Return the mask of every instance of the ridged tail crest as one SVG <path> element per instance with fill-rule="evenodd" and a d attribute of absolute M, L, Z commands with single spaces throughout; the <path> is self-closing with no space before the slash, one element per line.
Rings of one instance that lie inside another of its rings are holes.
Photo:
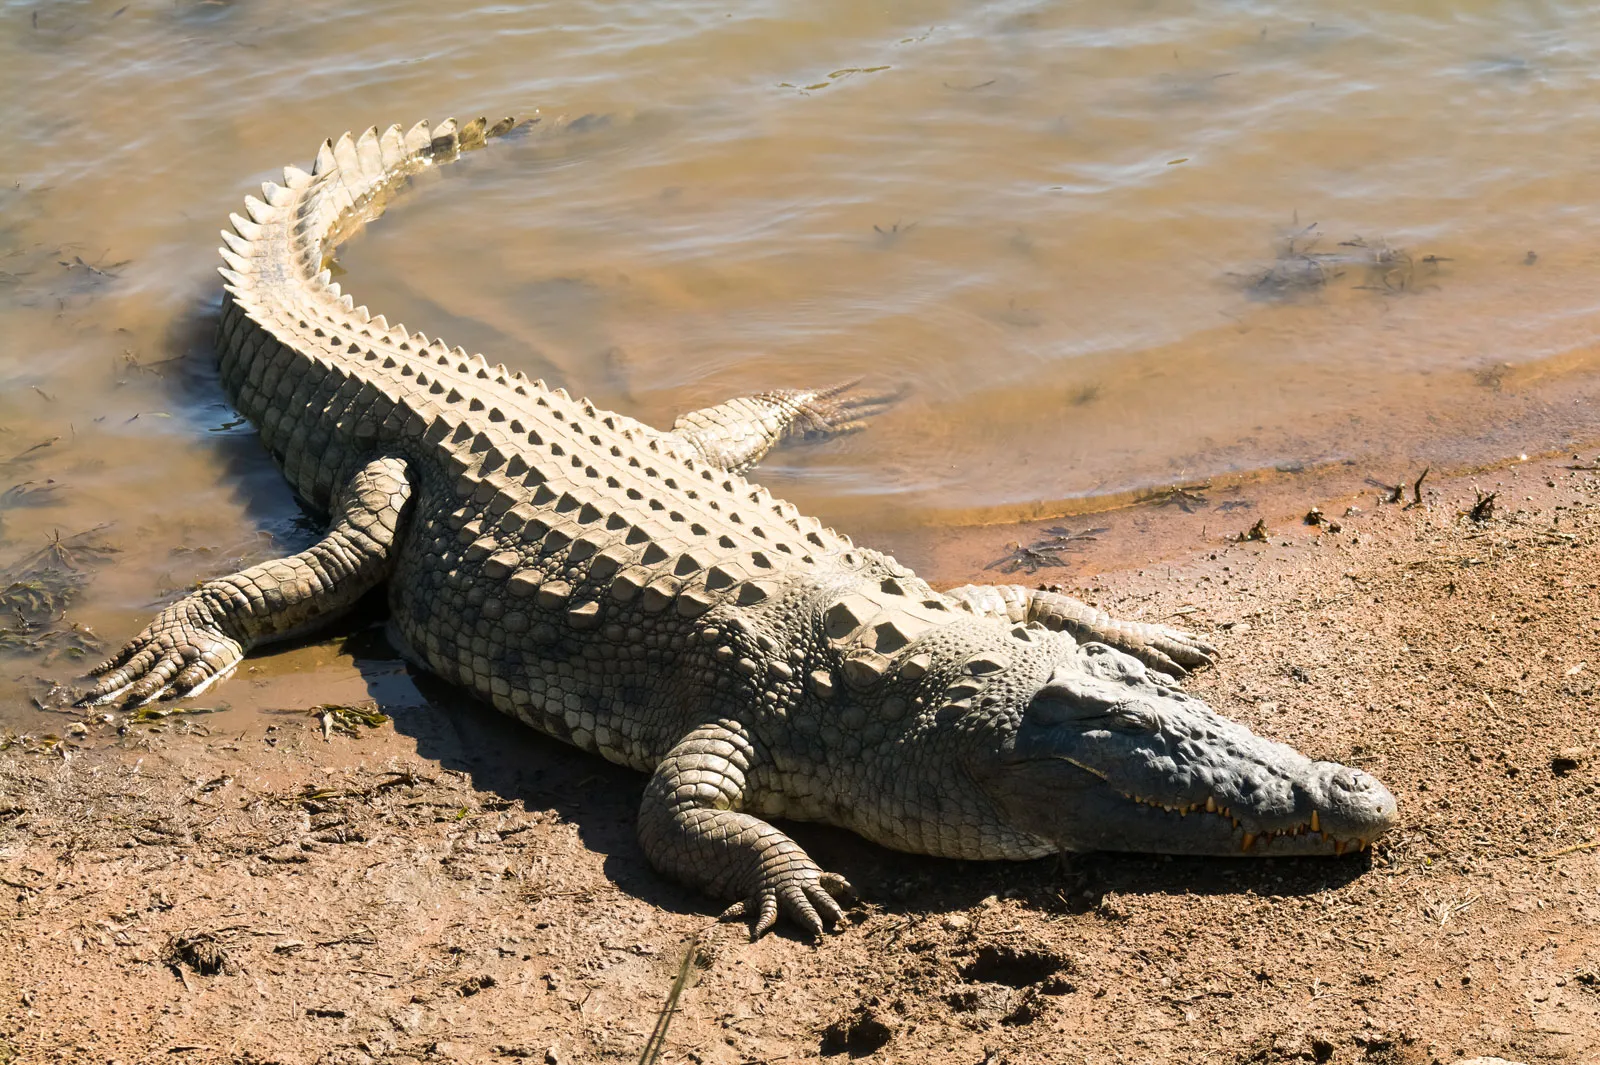
<path fill-rule="evenodd" d="M 381 132 L 375 126 L 356 137 L 349 133 L 321 145 L 310 173 L 293 165 L 285 168 L 283 183 L 263 182 L 261 198 L 246 196 L 244 215 L 231 214 L 233 231 L 222 230 L 222 273 L 229 299 L 249 319 L 269 330 L 275 319 L 291 329 L 304 319 L 325 319 L 331 311 L 337 318 L 378 324 L 380 332 L 391 332 L 381 317 L 373 319 L 333 282 L 326 264 L 330 252 L 380 213 L 409 177 L 429 167 L 451 161 L 518 126 L 512 117 L 491 122 L 481 117 L 460 125 L 452 118 L 433 128 L 421 121 L 405 132 L 396 124 Z M 223 356 L 235 339 L 229 332 L 230 310 L 224 307 Z"/>
<path fill-rule="evenodd" d="M 403 133 L 398 125 L 323 142 L 311 171 L 285 167 L 283 184 L 263 183 L 261 198 L 246 197 L 244 215 L 232 214 L 233 232 L 222 232 L 225 288 L 217 337 L 219 381 L 228 400 L 259 428 L 261 439 L 301 498 L 315 509 L 328 509 L 334 488 L 367 459 L 382 421 L 402 409 L 402 394 L 425 381 L 432 390 L 442 372 L 470 381 L 486 377 L 515 394 L 535 388 L 524 376 L 426 336 L 371 314 L 342 292 L 325 265 L 334 248 L 379 214 L 413 174 L 455 159 L 516 127 L 512 118 L 491 123 L 480 118 L 459 126 L 453 119 L 434 127 L 422 122 Z M 355 409 L 370 413 L 366 419 L 351 416 Z"/>

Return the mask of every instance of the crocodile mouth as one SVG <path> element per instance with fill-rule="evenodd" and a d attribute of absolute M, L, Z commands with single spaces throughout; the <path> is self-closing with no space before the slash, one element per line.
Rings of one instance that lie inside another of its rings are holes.
<path fill-rule="evenodd" d="M 1180 709 L 1195 719 L 1163 730 L 1094 728 L 1079 732 L 1052 725 L 1023 729 L 999 768 L 984 780 L 1010 824 L 1065 851 L 1102 851 L 1224 857 L 1338 857 L 1365 851 L 1396 824 L 1397 802 L 1379 780 L 1361 768 L 1308 758 L 1293 749 L 1260 738 L 1196 705 L 1185 704 Z"/>
<path fill-rule="evenodd" d="M 1329 848 L 1336 858 L 1350 853 L 1370 850 L 1375 839 L 1386 830 L 1387 825 L 1369 837 L 1358 835 L 1340 835 L 1324 830 L 1320 812 L 1312 809 L 1308 819 L 1269 829 L 1258 826 L 1253 827 L 1233 814 L 1233 810 L 1210 796 L 1203 802 L 1172 805 L 1141 796 L 1124 794 L 1123 798 L 1137 805 L 1167 814 L 1175 827 L 1184 825 L 1185 820 L 1192 817 L 1198 822 L 1212 824 L 1227 822 L 1237 843 L 1239 853 L 1255 855 L 1320 853 Z"/>

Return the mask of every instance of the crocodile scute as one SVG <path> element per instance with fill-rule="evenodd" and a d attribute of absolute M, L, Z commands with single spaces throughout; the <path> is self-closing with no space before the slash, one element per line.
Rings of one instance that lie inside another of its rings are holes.
<path fill-rule="evenodd" d="M 840 920 L 845 880 L 820 868 L 771 818 L 825 821 L 899 850 L 974 859 L 1025 859 L 1066 850 L 1124 850 L 1207 855 L 1333 855 L 1366 848 L 1394 822 L 1395 799 L 1364 771 L 1310 759 L 1222 717 L 1178 686 L 1175 676 L 1210 663 L 1215 652 L 1199 638 L 1160 626 L 1119 620 L 1061 594 L 1009 586 L 935 590 L 891 557 L 859 546 L 746 479 L 743 472 L 783 440 L 852 431 L 889 401 L 856 388 L 788 389 L 747 396 L 686 415 L 662 431 L 368 313 L 323 268 L 339 242 L 376 217 L 413 174 L 447 163 L 516 127 L 481 120 L 351 134 L 323 144 L 310 172 L 290 167 L 224 231 L 225 291 L 217 342 L 221 383 L 309 510 L 328 519 L 326 537 L 301 553 L 212 580 L 167 608 L 101 668 L 86 703 L 136 703 L 197 692 L 225 677 L 253 647 L 312 631 L 380 585 L 388 591 L 391 636 L 409 659 L 544 733 L 649 775 L 638 818 L 641 848 L 657 870 L 735 904 L 761 934 L 783 915 L 815 934 Z"/>

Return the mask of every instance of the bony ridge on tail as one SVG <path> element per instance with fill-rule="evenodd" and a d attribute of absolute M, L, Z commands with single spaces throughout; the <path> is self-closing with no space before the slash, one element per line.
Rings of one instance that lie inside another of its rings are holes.
<path fill-rule="evenodd" d="M 813 934 L 838 921 L 845 880 L 822 870 L 771 818 L 834 823 L 894 849 L 973 859 L 1025 859 L 1065 850 L 1125 850 L 1204 855 L 1335 855 L 1366 847 L 1392 825 L 1395 801 L 1362 770 L 1312 760 L 1220 716 L 1179 688 L 1173 676 L 1209 663 L 1215 652 L 1199 638 L 1161 626 L 1118 620 L 1064 595 L 1012 586 L 936 590 L 889 556 L 858 546 L 741 475 L 784 439 L 851 430 L 889 400 L 855 389 L 786 389 L 735 399 L 656 429 L 366 312 L 322 269 L 338 242 L 375 217 L 411 174 L 449 162 L 515 126 L 483 121 L 369 131 L 322 144 L 311 172 L 289 168 L 223 232 L 226 290 L 217 342 L 221 384 L 310 510 L 327 518 L 327 536 L 304 552 L 211 580 L 165 610 L 104 666 L 86 702 L 139 701 L 195 693 L 228 674 L 254 647 L 314 630 L 378 585 L 387 586 L 392 634 L 410 659 L 545 733 L 650 775 L 637 821 L 640 843 L 653 866 L 746 912 L 759 935 L 785 915 Z"/>

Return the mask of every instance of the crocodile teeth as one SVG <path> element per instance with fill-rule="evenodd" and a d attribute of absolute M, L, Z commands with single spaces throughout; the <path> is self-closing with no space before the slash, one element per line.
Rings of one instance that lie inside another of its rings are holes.
<path fill-rule="evenodd" d="M 1214 797 L 1208 796 L 1206 803 L 1206 811 L 1212 813 L 1216 813 L 1218 808 Z"/>
<path fill-rule="evenodd" d="M 1249 851 L 1256 839 L 1256 834 L 1246 832 L 1241 845 L 1241 851 Z"/>
<path fill-rule="evenodd" d="M 1320 831 L 1320 819 L 1317 811 L 1313 810 L 1310 817 L 1310 827 L 1312 831 Z"/>

